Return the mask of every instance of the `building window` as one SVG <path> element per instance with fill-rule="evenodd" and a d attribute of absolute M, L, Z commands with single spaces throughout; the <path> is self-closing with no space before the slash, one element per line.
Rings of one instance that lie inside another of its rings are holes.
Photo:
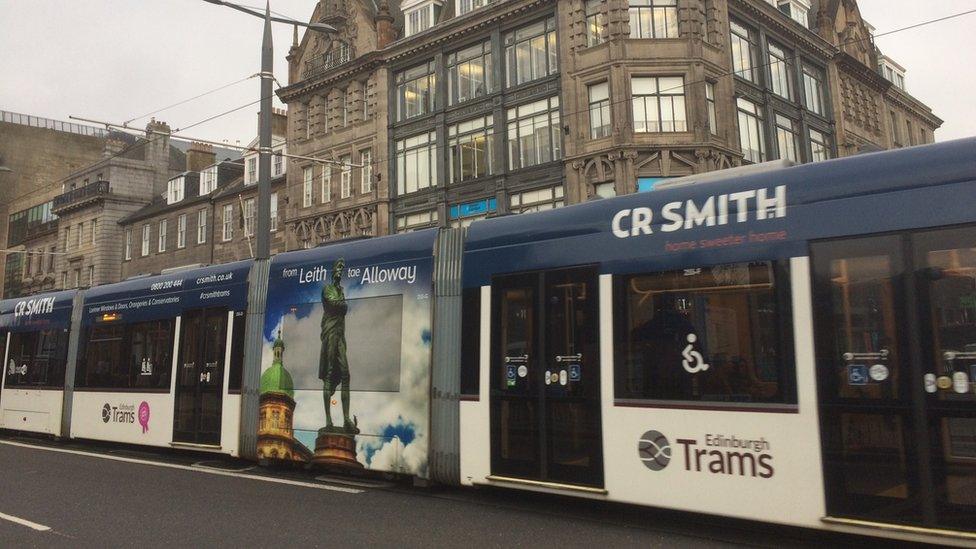
<path fill-rule="evenodd" d="M 788 266 L 772 262 L 751 262 L 618 277 L 614 289 L 615 320 L 614 333 L 615 366 L 615 398 L 626 399 L 735 403 L 796 403 L 795 368 L 792 359 L 792 335 L 789 320 L 791 314 Z"/>
<path fill-rule="evenodd" d="M 705 85 L 706 101 L 708 121 L 709 127 L 712 134 L 718 135 L 717 119 L 715 97 L 715 87 L 714 83 L 706 82 Z"/>
<path fill-rule="evenodd" d="M 277 176 L 281 175 L 283 173 L 283 169 L 284 159 L 283 152 L 279 150 L 280 151 L 275 152 L 273 158 L 273 165 L 274 175 Z"/>
<path fill-rule="evenodd" d="M 186 214 L 182 214 L 178 216 L 177 248 L 180 249 L 185 248 L 186 244 Z"/>
<path fill-rule="evenodd" d="M 92 245 L 96 245 L 97 233 L 97 218 L 91 220 L 91 241 Z"/>
<path fill-rule="evenodd" d="M 67 289 L 68 274 L 66 270 L 62 272 L 61 281 L 61 288 L 63 289 Z"/>
<path fill-rule="evenodd" d="M 361 177 L 361 194 L 367 194 L 372 192 L 372 169 L 371 150 L 368 149 L 360 151 Z"/>
<path fill-rule="evenodd" d="M 33 259 L 30 250 L 25 250 L 23 254 L 25 259 L 24 264 L 24 270 L 23 275 L 25 278 L 31 276 L 31 274 L 33 263 Z"/>
<path fill-rule="evenodd" d="M 824 115 L 824 103 L 822 77 L 820 76 L 819 72 L 812 68 L 808 67 L 803 67 L 802 75 L 804 91 L 804 103 L 807 109 L 815 114 Z"/>
<path fill-rule="evenodd" d="M 149 224 L 144 224 L 142 230 L 141 252 L 141 256 L 145 257 L 149 255 L 150 245 L 150 233 L 151 229 Z"/>
<path fill-rule="evenodd" d="M 215 165 L 204 170 L 200 173 L 200 191 L 199 193 L 201 196 L 209 194 L 216 189 L 217 181 L 217 176 L 218 166 Z"/>
<path fill-rule="evenodd" d="M 197 244 L 202 244 L 207 242 L 207 221 L 208 213 L 206 209 L 198 211 L 197 240 Z"/>
<path fill-rule="evenodd" d="M 341 90 L 340 97 L 340 103 L 341 123 L 342 127 L 346 127 L 349 123 L 349 113 L 348 94 L 348 90 Z"/>
<path fill-rule="evenodd" d="M 592 139 L 597 139 L 609 136 L 611 133 L 611 119 L 609 85 L 608 81 L 588 86 L 590 127 L 590 134 Z"/>
<path fill-rule="evenodd" d="M 370 115 L 370 112 L 368 98 L 368 82 L 364 82 L 360 85 L 362 85 L 361 97 L 362 101 L 362 115 L 364 121 L 368 119 Z"/>
<path fill-rule="evenodd" d="M 397 158 L 397 194 L 401 196 L 431 187 L 436 186 L 437 175 L 436 152 L 436 132 L 430 132 L 402 140 L 396 142 Z"/>
<path fill-rule="evenodd" d="M 492 174 L 492 137 L 493 118 L 491 115 L 453 125 L 448 128 L 449 146 L 450 180 L 455 183 Z"/>
<path fill-rule="evenodd" d="M 399 121 L 430 113 L 434 108 L 434 99 L 436 80 L 433 61 L 398 73 L 396 77 L 397 88 L 397 112 Z"/>
<path fill-rule="evenodd" d="M 406 10 L 404 14 L 405 20 L 405 36 L 409 37 L 413 35 L 424 31 L 436 24 L 438 18 L 441 10 L 441 6 L 440 2 L 427 2 L 411 10 Z"/>
<path fill-rule="evenodd" d="M 775 115 L 776 136 L 779 158 L 796 162 L 798 161 L 797 146 L 797 134 L 794 121 L 780 114 Z"/>
<path fill-rule="evenodd" d="M 77 235 L 77 247 L 79 248 L 83 245 L 84 237 L 84 222 L 79 222 L 76 233 Z"/>
<path fill-rule="evenodd" d="M 763 162 L 765 158 L 763 119 L 762 112 L 759 106 L 745 98 L 737 98 L 737 104 L 740 140 L 740 146 L 746 160 L 756 163 Z"/>
<path fill-rule="evenodd" d="M 497 211 L 497 200 L 494 198 L 490 198 L 467 203 L 451 205 L 449 208 L 449 226 L 457 228 L 466 227 L 477 220 L 486 218 Z"/>
<path fill-rule="evenodd" d="M 436 225 L 439 216 L 435 210 L 426 211 L 398 216 L 396 219 L 397 233 L 411 232 Z"/>
<path fill-rule="evenodd" d="M 507 71 L 507 85 L 511 87 L 520 85 L 558 72 L 558 68 L 555 17 L 544 20 L 509 33 L 505 36 Z"/>
<path fill-rule="evenodd" d="M 808 16 L 810 8 L 810 4 L 809 0 L 779 0 L 779 9 L 791 17 L 791 18 L 805 27 L 809 25 Z"/>
<path fill-rule="evenodd" d="M 255 198 L 248 198 L 243 201 L 243 229 L 245 238 L 254 236 L 254 232 L 256 219 L 255 202 Z"/>
<path fill-rule="evenodd" d="M 754 66 L 755 54 L 756 49 L 749 30 L 734 21 L 730 21 L 732 58 L 734 74 L 739 77 L 751 82 L 756 82 Z"/>
<path fill-rule="evenodd" d="M 351 155 L 347 155 L 340 158 L 340 162 L 342 163 L 342 167 L 340 175 L 340 198 L 343 199 L 351 197 L 352 165 L 351 167 L 352 160 Z"/>
<path fill-rule="evenodd" d="M 908 145 L 911 146 L 915 145 L 915 138 L 911 122 L 906 119 L 906 133 L 907 137 Z"/>
<path fill-rule="evenodd" d="M 676 132 L 687 131 L 687 123 L 684 94 L 684 82 L 683 77 L 632 77 L 632 89 L 634 124 L 634 131 L 641 133 Z"/>
<path fill-rule="evenodd" d="M 125 229 L 125 242 L 124 257 L 126 261 L 131 260 L 132 256 L 131 254 L 132 248 L 132 230 L 130 226 Z"/>
<path fill-rule="evenodd" d="M 592 47 L 605 42 L 606 24 L 606 4 L 605 0 L 587 0 L 585 6 L 586 28 L 586 33 L 587 47 Z"/>
<path fill-rule="evenodd" d="M 222 226 L 222 238 L 225 242 L 233 239 L 233 204 L 228 204 L 223 207 Z"/>
<path fill-rule="evenodd" d="M 54 273 L 54 268 L 56 253 L 56 246 L 51 246 L 48 253 L 47 262 L 47 273 Z M 126 259 L 131 259 L 131 228 L 126 228 Z"/>
<path fill-rule="evenodd" d="M 247 159 L 247 175 L 245 180 L 245 184 L 249 185 L 257 182 L 257 157 L 252 157 Z"/>
<path fill-rule="evenodd" d="M 65 251 L 68 251 L 70 249 L 71 239 L 71 226 L 66 224 L 65 229 Z"/>
<path fill-rule="evenodd" d="M 327 203 L 331 201 L 331 189 L 332 167 L 331 165 L 325 165 L 322 170 L 321 179 L 321 203 Z"/>
<path fill-rule="evenodd" d="M 270 232 L 276 232 L 278 228 L 278 197 L 276 192 L 271 194 L 270 199 Z"/>
<path fill-rule="evenodd" d="M 181 176 L 168 181 L 167 204 L 173 204 L 182 201 L 184 197 L 185 187 L 185 178 Z"/>
<path fill-rule="evenodd" d="M 810 129 L 809 133 L 811 145 L 811 161 L 816 162 L 830 159 L 830 145 L 827 136 L 818 130 Z"/>
<path fill-rule="evenodd" d="M 486 6 L 495 0 L 457 0 L 457 13 L 461 15 L 482 7 Z"/>
<path fill-rule="evenodd" d="M 890 111 L 891 127 L 892 137 L 893 143 L 895 147 L 901 147 L 902 145 L 900 134 L 900 127 L 898 123 L 897 115 L 894 111 Z"/>
<path fill-rule="evenodd" d="M 564 193 L 564 189 L 562 185 L 557 186 L 511 194 L 509 198 L 510 211 L 514 213 L 527 213 L 554 209 L 564 206 L 565 202 Z"/>
<path fill-rule="evenodd" d="M 158 229 L 158 246 L 157 251 L 161 253 L 166 251 L 167 237 L 167 220 L 164 219 L 159 222 Z"/>
<path fill-rule="evenodd" d="M 312 206 L 313 188 L 313 166 L 303 168 L 303 195 L 302 203 L 305 208 Z"/>
<path fill-rule="evenodd" d="M 74 282 L 73 287 L 76 288 L 81 288 L 82 272 L 81 268 L 78 268 L 73 271 L 73 278 Z"/>
<path fill-rule="evenodd" d="M 555 161 L 561 159 L 561 129 L 558 97 L 550 98 L 509 109 L 508 116 L 509 165 L 512 170 Z"/>
<path fill-rule="evenodd" d="M 771 90 L 776 94 L 784 98 L 789 99 L 793 99 L 792 78 L 792 67 L 788 60 L 785 50 L 779 46 L 772 43 L 768 43 L 770 86 Z"/>
<path fill-rule="evenodd" d="M 630 24 L 630 38 L 660 39 L 665 38 L 678 38 L 678 19 L 677 0 L 630 0 L 629 4 Z"/>
<path fill-rule="evenodd" d="M 88 287 L 94 286 L 95 282 L 95 265 L 91 265 L 87 268 L 88 282 Z"/>
<path fill-rule="evenodd" d="M 483 43 L 451 54 L 447 57 L 448 71 L 449 96 L 451 105 L 457 104 L 486 95 L 492 91 L 493 85 L 493 70 L 491 46 L 490 42 Z"/>

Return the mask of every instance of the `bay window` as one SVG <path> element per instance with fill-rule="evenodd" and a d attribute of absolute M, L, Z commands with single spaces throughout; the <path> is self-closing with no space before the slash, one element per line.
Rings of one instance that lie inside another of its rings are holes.
<path fill-rule="evenodd" d="M 629 4 L 630 26 L 630 38 L 658 39 L 665 38 L 678 38 L 678 15 L 677 0 L 630 0 Z"/>
<path fill-rule="evenodd" d="M 590 138 L 597 139 L 609 136 L 611 133 L 611 119 L 609 86 L 608 82 L 603 82 L 588 86 L 590 127 Z"/>
<path fill-rule="evenodd" d="M 684 77 L 632 77 L 632 96 L 634 127 L 634 131 L 640 133 L 679 132 L 687 131 L 687 119 L 684 92 Z"/>

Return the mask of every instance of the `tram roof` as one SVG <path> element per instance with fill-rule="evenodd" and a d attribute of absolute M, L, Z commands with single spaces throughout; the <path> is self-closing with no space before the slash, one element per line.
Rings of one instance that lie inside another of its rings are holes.
<path fill-rule="evenodd" d="M 326 244 L 310 249 L 287 252 L 276 254 L 272 259 L 273 268 L 281 268 L 343 258 L 347 263 L 374 264 L 386 263 L 432 256 L 433 246 L 438 230 L 433 228 L 414 232 L 371 238 L 354 239 Z"/>
<path fill-rule="evenodd" d="M 615 213 L 625 209 L 660 205 L 688 200 L 705 201 L 707 197 L 753 189 L 789 186 L 789 207 L 874 194 L 956 183 L 976 179 L 976 137 L 942 143 L 865 154 L 802 165 L 718 181 L 683 186 L 598 200 L 542 212 L 495 218 L 474 222 L 469 229 L 466 250 L 475 251 L 606 232 Z"/>
<path fill-rule="evenodd" d="M 129 321 L 139 321 L 174 316 L 184 309 L 198 307 L 225 306 L 237 309 L 246 306 L 248 274 L 253 261 L 247 260 L 237 262 L 177 271 L 159 275 L 135 278 L 116 283 L 93 287 L 85 292 L 85 321 L 90 320 L 90 316 L 105 313 L 121 313 Z"/>

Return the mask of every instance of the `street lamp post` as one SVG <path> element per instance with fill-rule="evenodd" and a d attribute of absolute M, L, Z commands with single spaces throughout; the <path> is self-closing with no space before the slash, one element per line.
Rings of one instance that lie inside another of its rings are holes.
<path fill-rule="evenodd" d="M 254 259 L 265 260 L 270 258 L 270 191 L 272 140 L 272 107 L 274 74 L 273 73 L 273 49 L 271 25 L 272 21 L 301 26 L 323 33 L 331 33 L 337 31 L 333 26 L 319 23 L 305 23 L 271 15 L 270 1 L 267 2 L 264 14 L 241 5 L 223 0 L 203 0 L 208 3 L 228 7 L 264 19 L 264 23 L 261 56 L 261 70 L 259 126 L 259 153 L 256 250 Z"/>

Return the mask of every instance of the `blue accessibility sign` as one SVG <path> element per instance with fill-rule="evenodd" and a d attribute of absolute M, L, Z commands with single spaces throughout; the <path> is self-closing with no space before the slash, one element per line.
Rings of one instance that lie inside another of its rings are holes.
<path fill-rule="evenodd" d="M 581 364 L 570 364 L 568 373 L 569 377 L 569 381 L 576 382 L 581 380 Z"/>
<path fill-rule="evenodd" d="M 868 369 L 867 365 L 861 364 L 850 364 L 848 367 L 848 381 L 849 385 L 867 385 L 869 381 Z"/>
<path fill-rule="evenodd" d="M 507 367 L 506 378 L 509 380 L 515 380 L 517 377 L 517 369 L 515 365 L 508 365 Z"/>

